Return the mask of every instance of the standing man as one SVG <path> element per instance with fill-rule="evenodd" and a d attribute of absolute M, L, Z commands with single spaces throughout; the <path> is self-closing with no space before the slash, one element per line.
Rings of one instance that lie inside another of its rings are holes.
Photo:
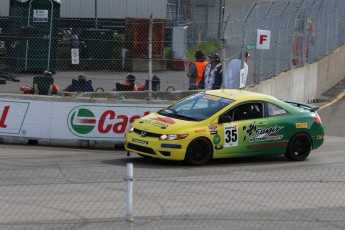
<path fill-rule="evenodd" d="M 248 72 L 248 66 L 246 63 L 249 56 L 250 56 L 248 52 L 246 51 L 245 53 L 245 57 L 243 61 L 243 67 L 242 64 L 242 60 L 240 59 L 235 59 L 230 62 L 227 69 L 224 81 L 224 88 L 231 89 L 241 89 L 245 88 Z"/>
<path fill-rule="evenodd" d="M 194 63 L 192 63 L 187 74 L 188 79 L 189 77 L 189 90 L 194 90 L 198 89 L 198 86 L 202 78 L 204 71 L 205 68 L 208 63 L 205 58 L 205 57 L 204 53 L 200 50 L 199 50 L 195 52 L 195 59 L 196 59 Z"/>

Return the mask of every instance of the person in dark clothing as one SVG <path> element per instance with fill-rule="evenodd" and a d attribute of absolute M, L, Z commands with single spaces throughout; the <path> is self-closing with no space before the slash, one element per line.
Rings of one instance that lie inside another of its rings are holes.
<path fill-rule="evenodd" d="M 32 94 L 47 95 L 56 94 L 59 90 L 59 85 L 55 84 L 54 85 L 54 80 L 52 72 L 45 70 L 42 75 L 33 77 L 33 86 L 24 86 L 19 89 L 25 94 Z"/>
<path fill-rule="evenodd" d="M 152 78 L 151 82 L 152 84 L 151 83 L 152 89 L 151 87 L 152 91 L 159 91 L 160 89 L 160 78 L 158 76 L 154 75 Z M 137 89 L 138 91 L 142 91 L 149 90 L 149 82 L 151 81 L 147 80 L 146 81 L 144 85 L 142 85 L 138 86 Z"/>
<path fill-rule="evenodd" d="M 204 71 L 205 68 L 208 63 L 205 58 L 205 57 L 204 53 L 200 50 L 199 50 L 195 52 L 195 55 L 196 61 L 190 65 L 189 70 L 187 73 L 187 77 L 189 78 L 189 90 L 194 90 L 198 89 L 198 86 L 202 78 Z"/>
<path fill-rule="evenodd" d="M 210 61 L 210 62 L 205 68 L 204 74 L 202 79 L 197 88 L 209 90 L 220 89 L 222 85 L 223 80 L 222 67 L 220 56 L 216 53 L 215 53 L 208 56 Z"/>
<path fill-rule="evenodd" d="M 72 79 L 72 84 L 67 87 L 64 91 L 75 92 L 93 92 L 94 90 L 92 85 L 92 81 L 90 80 L 86 80 L 86 76 L 84 74 L 80 74 L 78 77 L 78 80 L 74 79 Z"/>
<path fill-rule="evenodd" d="M 135 82 L 136 80 L 136 79 L 135 75 L 131 74 L 128 74 L 126 77 L 126 78 L 125 82 L 121 83 L 116 83 L 114 88 L 113 91 L 138 91 L 138 88 Z"/>

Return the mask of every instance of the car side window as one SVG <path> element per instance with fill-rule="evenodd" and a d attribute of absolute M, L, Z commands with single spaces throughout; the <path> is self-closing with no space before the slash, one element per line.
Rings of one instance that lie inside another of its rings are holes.
<path fill-rule="evenodd" d="M 263 116 L 263 104 L 259 102 L 253 102 L 251 103 L 247 103 L 240 105 L 233 109 L 233 121 L 247 120 L 252 119 L 262 118 Z"/>
<path fill-rule="evenodd" d="M 270 103 L 267 104 L 268 111 L 268 115 L 271 116 L 278 116 L 287 114 L 288 112 L 284 109 L 274 104 Z"/>

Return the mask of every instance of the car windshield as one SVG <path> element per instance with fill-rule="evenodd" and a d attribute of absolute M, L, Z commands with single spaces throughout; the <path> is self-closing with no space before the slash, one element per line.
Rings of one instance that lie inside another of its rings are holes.
<path fill-rule="evenodd" d="M 166 108 L 158 111 L 158 114 L 179 119 L 193 121 L 199 121 L 204 120 L 210 117 L 225 107 L 235 101 L 230 99 L 201 93 L 200 94 L 196 94 L 189 97 Z"/>

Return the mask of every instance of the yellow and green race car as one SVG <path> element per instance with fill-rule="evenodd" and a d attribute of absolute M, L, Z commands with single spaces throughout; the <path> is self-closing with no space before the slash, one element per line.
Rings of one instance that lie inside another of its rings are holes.
<path fill-rule="evenodd" d="M 201 92 L 185 98 L 165 108 L 141 118 L 132 123 L 130 129 L 126 132 L 124 144 L 127 151 L 136 153 L 144 157 L 156 158 L 179 161 L 185 161 L 191 165 L 202 165 L 207 163 L 210 159 L 221 158 L 240 157 L 269 154 L 284 154 L 287 159 L 295 161 L 301 161 L 306 159 L 312 149 L 316 149 L 324 143 L 324 130 L 321 119 L 317 112 L 318 106 L 302 103 L 279 100 L 272 96 L 244 90 L 221 89 Z"/>

